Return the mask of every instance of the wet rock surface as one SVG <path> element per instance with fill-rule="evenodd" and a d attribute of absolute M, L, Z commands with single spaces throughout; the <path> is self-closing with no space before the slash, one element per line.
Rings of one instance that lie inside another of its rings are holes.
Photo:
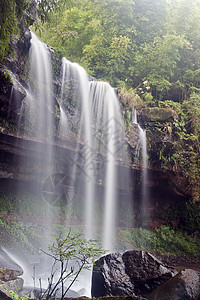
<path fill-rule="evenodd" d="M 134 283 L 135 289 L 135 293 L 139 295 L 147 295 L 155 289 L 155 288 L 175 275 L 175 271 L 169 268 L 164 266 L 161 261 L 160 261 L 148 252 L 142 251 L 128 251 L 123 254 L 122 258 L 125 265 L 125 269 L 126 273 L 129 277 L 132 283 Z"/>
<path fill-rule="evenodd" d="M 92 297 L 109 296 L 118 296 L 122 295 L 133 296 L 145 296 L 151 293 L 154 289 L 167 280 L 172 277 L 176 273 L 171 269 L 166 267 L 159 261 L 148 252 L 133 250 L 135 251 L 128 251 L 123 254 L 117 253 L 110 254 L 99 259 L 95 264 L 93 269 L 92 282 Z"/>
<path fill-rule="evenodd" d="M 158 122 L 172 121 L 176 118 L 176 114 L 175 113 L 171 108 L 164 108 L 154 107 L 152 108 L 144 108 L 140 117 L 140 121 L 143 123 L 148 122 Z"/>
<path fill-rule="evenodd" d="M 23 274 L 23 271 L 21 267 L 17 264 L 1 249 L 0 250 L 0 280 L 3 281 L 8 281 L 17 279 L 17 277 Z"/>
<path fill-rule="evenodd" d="M 199 300 L 200 298 L 200 272 L 195 271 L 190 269 L 186 269 L 181 271 L 175 276 L 160 286 L 154 291 L 149 295 L 149 299 L 152 300 L 181 300 L 185 299 L 192 300 Z"/>
<path fill-rule="evenodd" d="M 125 271 L 125 266 L 122 259 L 122 255 L 119 253 L 114 253 L 103 257 L 96 261 L 95 266 L 93 270 L 92 281 L 92 297 L 109 296 L 116 296 L 125 295 L 130 296 L 134 294 L 134 283 L 132 283 L 129 277 Z"/>
<path fill-rule="evenodd" d="M 159 253 L 154 253 L 155 256 L 161 260 L 164 265 L 167 265 L 176 269 L 177 270 L 188 269 L 192 269 L 196 271 L 200 272 L 200 257 L 195 257 L 183 255 L 171 256 L 173 255 L 166 255 Z"/>
<path fill-rule="evenodd" d="M 1 291 L 6 293 L 8 291 L 12 291 L 17 292 L 23 288 L 23 284 L 24 282 L 22 278 L 17 278 L 17 279 L 4 282 L 0 281 L 0 289 Z"/>
<path fill-rule="evenodd" d="M 13 290 L 11 291 L 17 292 L 23 288 L 23 279 L 18 277 L 19 276 L 23 274 L 23 271 L 21 267 L 10 258 L 4 250 L 0 248 L 0 299 L 10 299 L 8 291 Z"/>
<path fill-rule="evenodd" d="M 12 300 L 12 297 L 9 296 L 8 292 L 4 293 L 4 292 L 0 290 L 0 299 L 11 300 Z"/>

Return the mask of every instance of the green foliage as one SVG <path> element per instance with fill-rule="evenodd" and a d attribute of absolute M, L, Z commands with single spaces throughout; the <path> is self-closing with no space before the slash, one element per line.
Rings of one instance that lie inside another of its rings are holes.
<path fill-rule="evenodd" d="M 9 194 L 8 195 L 4 194 L 3 194 L 1 195 L 0 196 L 0 214 L 2 214 L 6 212 L 8 213 L 12 213 L 14 209 L 14 202 L 13 195 Z"/>
<path fill-rule="evenodd" d="M 116 0 L 91 1 L 85 0 L 83 1 L 77 1 L 72 4 L 70 8 L 63 10 L 61 14 L 52 13 L 51 22 L 47 24 L 43 27 L 42 37 L 44 41 L 50 44 L 62 52 L 65 56 L 74 61 L 81 63 L 89 72 L 93 76 L 109 81 L 114 85 L 120 80 L 125 80 L 128 76 L 128 63 L 131 53 L 132 45 L 132 38 L 134 30 L 132 23 L 133 4 L 131 0 L 122 1 Z"/>
<path fill-rule="evenodd" d="M 162 213 L 160 213 L 156 216 L 161 222 L 165 222 L 171 226 L 175 224 L 177 229 L 187 233 L 187 234 L 199 237 L 200 235 L 200 204 L 197 202 L 194 203 L 190 201 L 184 203 L 184 206 L 181 202 L 181 204 L 177 203 L 170 208 L 164 209 L 163 208 Z"/>
<path fill-rule="evenodd" d="M 149 161 L 152 165 L 167 169 L 171 169 L 179 173 L 188 180 L 188 184 L 187 193 L 192 196 L 193 201 L 199 201 L 200 189 L 200 130 L 199 120 L 200 116 L 200 98 L 199 93 L 192 93 L 189 99 L 185 100 L 183 103 L 175 102 L 170 100 L 160 101 L 156 104 L 160 107 L 169 108 L 174 111 L 174 120 L 170 122 L 148 124 L 150 125 L 147 132 L 149 143 L 148 147 Z"/>
<path fill-rule="evenodd" d="M 188 179 L 189 183 L 189 191 L 192 195 L 194 201 L 198 201 L 200 192 L 200 130 L 199 120 L 200 116 L 200 97 L 198 93 L 193 93 L 189 100 L 183 102 L 182 109 L 182 114 L 178 124 L 174 124 L 176 127 L 176 131 L 174 132 L 176 139 L 174 143 L 175 155 L 177 161 L 177 165 L 181 166 L 184 176 Z"/>
<path fill-rule="evenodd" d="M 0 0 L 0 64 L 2 64 L 7 53 L 8 53 L 10 40 L 13 35 L 14 34 L 18 32 L 18 28 L 21 21 L 23 10 L 24 12 L 25 6 L 25 0 Z"/>
<path fill-rule="evenodd" d="M 195 257 L 200 255 L 200 242 L 186 234 L 176 231 L 168 226 L 162 226 L 154 231 L 150 231 L 146 229 L 138 228 L 131 230 L 120 230 L 121 236 L 141 249 L 144 250 L 153 251 L 151 250 L 157 251 L 161 253 L 167 253 L 173 255 L 186 255 Z"/>
<path fill-rule="evenodd" d="M 54 262 L 52 267 L 52 271 L 49 278 L 49 285 L 47 289 L 44 293 L 42 297 L 46 296 L 45 299 L 50 299 L 60 288 L 62 295 L 62 299 L 77 279 L 80 273 L 84 269 L 89 270 L 91 266 L 98 257 L 104 253 L 103 249 L 96 246 L 96 241 L 92 240 L 86 240 L 82 234 L 73 234 L 70 229 L 66 235 L 60 234 L 59 237 L 54 237 L 54 241 L 55 240 L 51 246 L 49 246 L 49 253 L 45 252 L 49 257 L 53 258 Z M 65 282 L 70 279 L 71 283 L 66 287 L 64 286 Z M 56 281 L 54 284 L 55 276 L 58 272 L 58 278 L 57 276 Z"/>
<path fill-rule="evenodd" d="M 7 223 L 7 222 L 1 219 L 0 220 L 0 224 L 15 240 L 25 252 L 32 253 L 32 254 L 36 251 L 35 246 L 33 246 L 32 242 L 38 242 L 34 245 L 38 245 L 39 241 L 41 241 L 41 237 L 40 235 L 36 233 L 36 229 L 29 229 L 28 227 L 24 226 L 19 222 L 11 222 Z"/>
<path fill-rule="evenodd" d="M 37 14 L 39 21 L 39 22 L 43 23 L 46 22 L 50 22 L 53 15 L 56 14 L 60 14 L 60 12 L 61 12 L 73 2 L 73 0 L 39 0 L 41 1 L 37 1 Z M 38 22 L 36 21 L 35 27 L 38 28 Z M 40 29 L 40 26 L 39 27 Z"/>
<path fill-rule="evenodd" d="M 45 204 L 40 197 L 36 197 L 32 195 L 28 194 L 24 195 L 17 195 L 13 193 L 1 193 L 0 196 L 0 213 L 2 214 L 7 213 L 11 214 L 15 212 L 20 215 L 22 215 L 33 216 L 33 215 L 42 217 L 45 213 Z"/>
<path fill-rule="evenodd" d="M 131 88 L 127 89 L 126 86 L 121 86 L 119 90 L 119 92 L 118 96 L 122 103 L 124 107 L 126 107 L 128 109 L 134 111 L 132 110 L 137 109 L 143 106 L 144 105 L 143 100 L 139 96 L 135 90 Z"/>
<path fill-rule="evenodd" d="M 143 97 L 149 104 L 153 101 L 152 97 L 157 100 L 169 99 L 180 102 L 189 97 L 192 90 L 200 88 L 199 72 L 200 68 L 199 51 L 200 30 L 199 19 L 200 9 L 198 0 L 192 0 L 191 5 L 185 0 L 181 1 L 153 0 L 113 0 L 91 1 L 87 0 L 66 2 L 53 0 L 49 1 L 43 0 L 38 3 L 38 12 L 43 11 L 44 18 L 41 13 L 40 19 L 48 20 L 42 28 L 41 35 L 43 40 L 62 52 L 67 58 L 82 64 L 95 78 L 106 80 L 117 86 L 125 81 L 129 88 L 136 88 L 141 85 L 144 80 L 148 80 L 150 89 Z M 45 19 L 45 11 L 49 17 Z"/>
<path fill-rule="evenodd" d="M 28 300 L 29 297 L 28 296 L 24 296 L 20 297 L 13 291 L 9 291 L 10 298 L 11 296 L 13 300 Z"/>

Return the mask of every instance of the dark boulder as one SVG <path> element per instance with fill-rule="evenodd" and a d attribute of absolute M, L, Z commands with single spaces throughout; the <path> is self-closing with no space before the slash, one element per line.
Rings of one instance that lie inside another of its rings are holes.
<path fill-rule="evenodd" d="M 8 292 L 4 293 L 4 292 L 0 290 L 0 299 L 10 300 L 14 300 L 13 299 L 11 296 L 10 297 Z"/>
<path fill-rule="evenodd" d="M 199 300 L 200 298 L 200 273 L 196 271 L 190 269 L 186 269 L 181 271 L 175 276 L 160 286 L 154 291 L 149 295 L 149 299 L 152 300 L 181 300 L 185 299 L 190 300 Z"/>
<path fill-rule="evenodd" d="M 132 251 L 127 251 L 122 255 L 119 253 L 113 253 L 102 257 L 97 261 L 96 261 L 93 269 L 92 282 L 92 297 L 109 296 L 135 296 L 135 300 L 138 297 L 145 297 L 149 294 L 156 288 L 163 283 L 169 279 L 175 274 L 171 269 L 166 267 L 158 260 L 149 253 L 143 251 L 136 250 Z"/>
<path fill-rule="evenodd" d="M 123 254 L 122 258 L 125 265 L 125 270 L 131 281 L 135 287 L 135 293 L 141 295 L 146 295 L 152 292 L 156 288 L 176 274 L 170 268 L 166 267 L 157 259 L 149 253 L 144 251 L 139 250 L 137 251 L 128 251 Z"/>
<path fill-rule="evenodd" d="M 125 273 L 125 266 L 122 259 L 122 255 L 119 253 L 113 253 L 102 257 L 97 261 L 96 261 L 93 269 L 92 280 L 92 297 L 111 296 L 120 296 L 124 295 L 131 296 L 134 294 L 134 284 L 130 280 L 129 276 Z"/>

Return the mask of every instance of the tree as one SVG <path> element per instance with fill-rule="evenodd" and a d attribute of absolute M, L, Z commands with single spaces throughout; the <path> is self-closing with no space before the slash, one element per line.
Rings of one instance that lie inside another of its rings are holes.
<path fill-rule="evenodd" d="M 48 279 L 49 283 L 47 290 L 43 293 L 41 298 L 49 299 L 55 295 L 61 289 L 62 299 L 63 299 L 71 287 L 77 279 L 79 275 L 83 269 L 89 269 L 94 260 L 103 254 L 104 252 L 102 248 L 98 248 L 94 240 L 86 240 L 82 234 L 74 234 L 69 230 L 68 234 L 64 235 L 60 234 L 59 237 L 54 237 L 55 241 L 49 248 L 49 252 L 42 251 L 53 259 L 52 271 Z M 70 278 L 70 284 L 68 281 L 68 285 L 66 288 L 65 284 Z M 58 275 L 58 277 L 55 276 Z"/>
<path fill-rule="evenodd" d="M 125 80 L 128 76 L 128 67 L 130 63 L 130 59 L 133 48 L 134 33 L 133 18 L 133 2 L 130 0 L 98 0 L 90 1 L 86 0 L 80 1 L 78 0 L 69 7 L 64 9 L 60 14 L 55 11 L 52 14 L 50 23 L 46 23 L 42 35 L 43 40 L 60 51 L 69 59 L 83 65 L 91 75 L 99 79 L 107 80 L 112 84 L 116 85 L 118 80 Z"/>
<path fill-rule="evenodd" d="M 134 83 L 139 85 L 142 81 L 147 80 L 149 85 L 151 85 L 154 98 L 161 100 L 166 94 L 170 95 L 169 94 L 170 90 L 174 88 L 174 84 L 178 85 L 177 80 L 181 81 L 182 79 L 179 72 L 177 75 L 177 66 L 179 62 L 182 58 L 182 51 L 190 48 L 190 44 L 183 36 L 177 35 L 170 35 L 168 34 L 162 37 L 156 37 L 152 43 L 145 44 L 136 54 L 135 59 L 134 65 L 130 68 Z M 179 83 L 179 87 L 185 87 L 180 85 Z M 168 96 L 168 99 L 171 99 L 170 96 Z M 180 91 L 181 95 L 182 93 L 181 89 Z"/>
<path fill-rule="evenodd" d="M 146 43 L 154 42 L 153 41 L 155 37 L 160 37 L 164 34 L 166 34 L 165 27 L 166 13 L 167 5 L 167 1 L 165 0 L 134 0 L 134 11 L 133 15 L 134 23 L 136 31 L 135 41 L 138 46 L 140 46 Z"/>
<path fill-rule="evenodd" d="M 52 14 L 56 13 L 57 11 L 61 11 L 67 7 L 65 6 L 67 6 L 72 3 L 73 0 L 36 0 L 37 2 L 37 13 L 38 17 L 42 23 L 50 21 Z"/>

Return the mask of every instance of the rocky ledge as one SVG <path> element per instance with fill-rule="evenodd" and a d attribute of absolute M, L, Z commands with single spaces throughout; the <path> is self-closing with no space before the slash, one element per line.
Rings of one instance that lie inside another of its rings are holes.
<path fill-rule="evenodd" d="M 93 268 L 92 283 L 92 297 L 117 296 L 128 296 L 134 299 L 169 300 L 177 300 L 188 299 L 195 300 L 200 299 L 200 272 L 188 269 L 178 272 L 174 269 L 166 266 L 152 255 L 148 252 L 137 250 L 132 251 L 128 251 L 123 254 L 117 253 L 113 253 L 105 256 L 96 261 Z"/>
<path fill-rule="evenodd" d="M 23 288 L 23 279 L 17 276 L 23 275 L 23 271 L 21 267 L 14 262 L 4 250 L 0 249 L 0 299 L 10 299 L 9 296 L 9 291 L 13 290 L 11 291 L 17 292 Z"/>

